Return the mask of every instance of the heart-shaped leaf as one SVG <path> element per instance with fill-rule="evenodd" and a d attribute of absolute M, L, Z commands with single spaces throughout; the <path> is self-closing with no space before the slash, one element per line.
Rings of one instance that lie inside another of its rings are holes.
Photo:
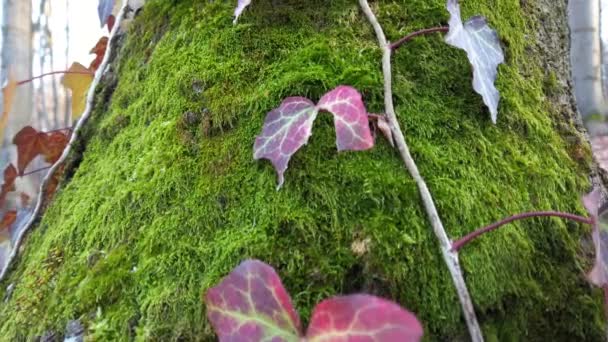
<path fill-rule="evenodd" d="M 81 117 L 86 107 L 86 99 L 88 90 L 93 80 L 93 73 L 77 61 L 70 66 L 69 70 L 71 73 L 66 75 L 63 79 L 62 84 L 66 87 L 71 90 L 72 96 L 72 118 L 75 119 Z"/>
<path fill-rule="evenodd" d="M 336 142 L 338 151 L 349 150 L 357 151 L 369 149 L 374 146 L 374 141 L 370 131 L 368 118 L 366 109 L 360 94 L 355 88 L 348 86 L 340 86 L 325 94 L 320 100 L 317 106 L 320 110 L 324 110 L 333 114 L 336 131 Z"/>
<path fill-rule="evenodd" d="M 48 138 L 47 134 L 43 132 L 39 132 L 31 126 L 26 126 L 15 135 L 13 142 L 17 147 L 18 156 L 17 157 L 17 168 L 19 172 L 19 175 L 22 175 L 29 164 L 34 158 L 43 152 L 48 142 Z"/>
<path fill-rule="evenodd" d="M 497 33 L 489 27 L 485 18 L 480 16 L 471 17 L 463 26 L 458 0 L 447 0 L 447 8 L 451 15 L 449 22 L 449 31 L 444 40 L 449 44 L 466 51 L 469 60 L 473 68 L 473 86 L 476 92 L 481 95 L 491 114 L 491 118 L 494 124 L 497 119 L 498 103 L 500 99 L 500 94 L 494 85 L 497 75 L 497 69 L 498 65 L 504 62 L 504 56 Z"/>
<path fill-rule="evenodd" d="M 209 289 L 206 295 L 207 315 L 218 336 L 220 341 L 268 341 L 285 342 L 289 341 L 298 342 L 301 329 L 299 318 L 292 305 L 290 297 L 284 288 L 279 277 L 271 266 L 256 260 L 245 260 L 215 287 Z"/>
<path fill-rule="evenodd" d="M 227 341 L 274 342 L 360 342 L 364 341 L 375 342 L 415 342 L 420 340 L 423 334 L 422 327 L 414 315 L 392 302 L 371 295 L 359 294 L 332 298 L 322 302 L 315 307 L 306 337 L 301 335 L 300 321 L 292 305 L 288 294 L 284 288 L 279 277 L 271 266 L 256 260 L 245 260 L 216 286 L 208 290 L 206 297 L 208 317 L 221 342 Z"/>
<path fill-rule="evenodd" d="M 403 309 L 395 303 L 369 295 L 360 294 L 348 296 L 336 297 L 322 301 L 315 307 L 306 336 L 306 341 L 313 342 L 355 342 L 359 341 L 380 342 L 411 342 L 420 341 L 423 334 L 422 326 L 413 314 Z"/>
<path fill-rule="evenodd" d="M 254 159 L 257 160 L 263 158 L 270 160 L 277 172 L 279 179 L 277 190 L 281 187 L 284 182 L 284 173 L 288 167 L 288 163 L 292 155 L 300 148 L 307 143 L 312 133 L 312 125 L 317 115 L 318 111 L 313 102 L 303 97 L 290 97 L 285 99 L 279 107 L 269 112 L 266 117 L 262 134 L 257 137 L 254 146 Z"/>

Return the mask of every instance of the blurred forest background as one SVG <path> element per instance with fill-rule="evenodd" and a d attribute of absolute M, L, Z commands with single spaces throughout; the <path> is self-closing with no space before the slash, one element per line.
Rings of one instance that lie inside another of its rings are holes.
<path fill-rule="evenodd" d="M 17 81 L 24 80 L 49 72 L 66 70 L 72 62 L 79 62 L 87 66 L 91 60 L 90 51 L 100 37 L 108 33 L 98 25 L 97 0 L 19 0 L 0 0 L 0 25 L 1 29 L 0 42 L 0 60 L 1 70 L 0 79 L 4 87 L 10 78 Z M 41 131 L 45 131 L 72 126 L 70 94 L 61 83 L 63 75 L 59 74 L 42 78 L 18 87 L 7 125 L 1 135 L 0 164 L 3 170 L 11 161 L 16 160 L 16 147 L 12 143 L 12 137 L 22 128 L 29 125 Z M 45 173 L 39 172 L 25 177 L 17 177 L 16 186 L 34 199 Z M 2 266 L 19 231 L 12 231 L 10 239 L 0 239 L 0 265 Z M 45 164 L 40 160 L 34 160 L 29 169 L 34 170 Z M 25 210 L 20 217 L 27 218 Z M 8 201 L 19 201 L 14 197 Z M 16 227 L 23 226 L 17 223 Z"/>

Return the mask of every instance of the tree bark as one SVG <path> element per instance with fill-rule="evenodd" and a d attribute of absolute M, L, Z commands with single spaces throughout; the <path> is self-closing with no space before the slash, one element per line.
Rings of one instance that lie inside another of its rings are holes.
<path fill-rule="evenodd" d="M 33 49 L 32 42 L 31 1 L 11 0 L 2 0 L 2 46 L 1 55 L 2 75 L 18 80 L 28 79 L 32 77 L 32 53 Z M 16 153 L 12 145 L 12 137 L 25 126 L 30 124 L 33 116 L 33 84 L 27 84 L 17 88 L 7 125 L 3 132 L 2 151 L 0 159 L 4 165 L 15 159 Z M 27 193 L 32 193 L 36 184 L 33 182 L 25 181 L 23 188 Z"/>
<path fill-rule="evenodd" d="M 255 257 L 275 266 L 305 323 L 316 303 L 330 295 L 365 292 L 393 299 L 417 314 L 430 341 L 468 340 L 468 335 L 455 290 L 414 183 L 401 164 L 398 153 L 379 136 L 372 151 L 337 154 L 331 118 L 322 115 L 315 124 L 310 143 L 292 157 L 283 189 L 275 192 L 276 176 L 269 162 L 252 160 L 254 138 L 261 132 L 264 116 L 287 96 L 305 96 L 314 101 L 340 83 L 354 86 L 362 92 L 369 113 L 384 110 L 381 56 L 373 31 L 355 1 L 257 1 L 232 25 L 233 2 L 150 0 L 118 41 L 110 66 L 97 90 L 93 111 L 70 155 L 59 191 L 28 239 L 8 278 L 1 285 L 0 296 L 9 294 L 5 287 L 14 284 L 5 304 L 0 307 L 0 331 L 10 339 L 29 339 L 53 332 L 61 336 L 68 321 L 80 320 L 88 337 L 97 340 L 215 340 L 205 316 L 203 294 L 242 260 Z M 481 99 L 472 91 L 470 66 L 464 52 L 448 47 L 440 33 L 411 40 L 393 55 L 393 90 L 395 113 L 449 236 L 455 239 L 481 226 L 519 212 L 551 209 L 583 214 L 579 197 L 590 189 L 589 176 L 595 167 L 574 110 L 568 56 L 566 1 L 463 1 L 463 16 L 484 15 L 501 36 L 507 58 L 496 81 L 502 95 L 497 126 L 493 125 Z M 554 219 L 544 218 L 521 222 L 483 237 L 460 252 L 463 271 L 486 340 L 601 340 L 603 336 L 602 292 L 587 285 L 584 275 L 591 265 L 590 227 Z M 448 17 L 443 0 L 375 1 L 371 5 L 391 42 L 415 30 L 446 24 Z"/>

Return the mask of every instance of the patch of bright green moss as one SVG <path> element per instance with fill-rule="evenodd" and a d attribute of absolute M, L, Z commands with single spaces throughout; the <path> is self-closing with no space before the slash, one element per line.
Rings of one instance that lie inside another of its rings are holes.
<path fill-rule="evenodd" d="M 370 113 L 383 111 L 382 75 L 376 39 L 354 1 L 256 1 L 235 26 L 231 23 L 232 2 L 150 0 L 131 28 L 114 67 L 119 80 L 110 100 L 105 101 L 113 87 L 99 93 L 99 103 L 81 141 L 82 161 L 28 239 L 24 253 L 3 288 L 11 282 L 17 286 L 10 301 L 0 307 L 1 339 L 32 338 L 50 330 L 61 333 L 69 319 L 80 319 L 93 340 L 215 340 L 204 314 L 203 293 L 245 258 L 259 258 L 276 267 L 305 322 L 316 302 L 331 295 L 364 291 L 391 298 L 414 311 L 425 325 L 427 339 L 444 341 L 467 336 L 456 294 L 413 183 L 395 151 L 381 138 L 372 151 L 337 154 L 332 121 L 325 115 L 316 122 L 311 143 L 293 156 L 283 189 L 275 192 L 276 176 L 269 162 L 252 160 L 252 146 L 266 113 L 292 94 L 314 99 L 341 83 L 357 87 L 363 94 Z M 577 136 L 570 122 L 557 130 L 558 115 L 545 96 L 546 80 L 537 57 L 526 51 L 536 17 L 520 8 L 520 0 L 465 1 L 463 15 L 484 14 L 498 31 L 506 47 L 507 62 L 500 69 L 498 86 L 502 94 L 498 125 L 493 125 L 480 97 L 472 91 L 470 67 L 463 52 L 443 44 L 440 34 L 415 39 L 399 50 L 394 59 L 394 91 L 397 112 L 414 156 L 430 188 L 449 235 L 455 237 L 516 212 L 546 209 L 581 212 L 579 196 L 588 190 L 588 147 L 573 149 L 564 136 Z M 578 245 L 590 228 L 554 219 L 536 219 L 518 223 L 480 239 L 462 250 L 462 263 L 487 340 L 599 340 L 603 337 L 600 296 L 583 279 L 589 265 Z M 443 0 L 410 0 L 373 3 L 390 40 L 412 31 L 445 23 L 448 19 Z M 351 245 L 369 239 L 365 254 L 355 253 Z"/>

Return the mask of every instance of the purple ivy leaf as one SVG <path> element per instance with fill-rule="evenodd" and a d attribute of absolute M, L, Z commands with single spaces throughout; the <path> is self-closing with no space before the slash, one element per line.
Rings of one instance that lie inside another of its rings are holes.
<path fill-rule="evenodd" d="M 234 13 L 234 17 L 233 24 L 237 24 L 236 23 L 238 19 L 245 9 L 246 7 L 250 5 L 252 0 L 238 0 L 237 6 Z"/>
<path fill-rule="evenodd" d="M 277 189 L 278 191 L 284 182 L 284 173 L 288 167 L 288 163 L 292 155 L 300 148 L 307 143 L 312 133 L 312 125 L 318 113 L 318 110 L 312 101 L 302 97 L 289 97 L 284 100 L 279 107 L 269 112 L 266 117 L 262 134 L 257 137 L 254 146 L 254 159 L 257 160 L 263 158 L 270 160 L 277 172 L 279 179 Z"/>
<path fill-rule="evenodd" d="M 99 0 L 98 7 L 98 14 L 100 21 L 101 27 L 102 27 L 107 23 L 108 19 L 112 13 L 115 4 L 115 0 Z"/>
<path fill-rule="evenodd" d="M 361 341 L 372 342 L 409 342 L 420 341 L 423 334 L 422 326 L 413 314 L 403 309 L 395 303 L 369 295 L 360 294 L 356 295 L 334 297 L 320 303 L 315 307 L 307 333 L 305 341 L 312 342 L 357 342 Z"/>
<path fill-rule="evenodd" d="M 460 7 L 457 0 L 447 0 L 447 8 L 451 15 L 449 22 L 449 31 L 444 40 L 450 45 L 465 50 L 473 69 L 473 86 L 476 92 L 482 96 L 484 102 L 490 110 L 492 122 L 496 123 L 497 119 L 498 103 L 500 99 L 500 95 L 494 84 L 497 76 L 497 69 L 498 65 L 504 62 L 504 56 L 497 33 L 489 27 L 485 18 L 480 16 L 476 16 L 471 18 L 463 25 L 460 12 Z"/>
<path fill-rule="evenodd" d="M 348 86 L 340 86 L 322 96 L 317 106 L 318 110 L 325 110 L 333 114 L 336 131 L 336 142 L 338 151 L 349 150 L 357 151 L 369 149 L 374 146 L 374 141 L 370 131 L 368 118 L 366 109 L 360 94 L 355 88 Z"/>
<path fill-rule="evenodd" d="M 595 250 L 595 262 L 593 267 L 588 276 L 589 281 L 595 285 L 601 287 L 608 285 L 608 226 L 604 220 L 600 218 L 599 208 L 601 197 L 601 192 L 599 188 L 595 188 L 592 192 L 583 197 L 583 203 L 590 216 L 594 221 L 592 234 Z"/>
<path fill-rule="evenodd" d="M 290 297 L 284 288 L 279 277 L 271 266 L 256 260 L 245 260 L 216 286 L 208 290 L 206 295 L 207 315 L 220 341 L 245 341 L 298 342 L 301 329 L 299 318 L 292 305 Z"/>

